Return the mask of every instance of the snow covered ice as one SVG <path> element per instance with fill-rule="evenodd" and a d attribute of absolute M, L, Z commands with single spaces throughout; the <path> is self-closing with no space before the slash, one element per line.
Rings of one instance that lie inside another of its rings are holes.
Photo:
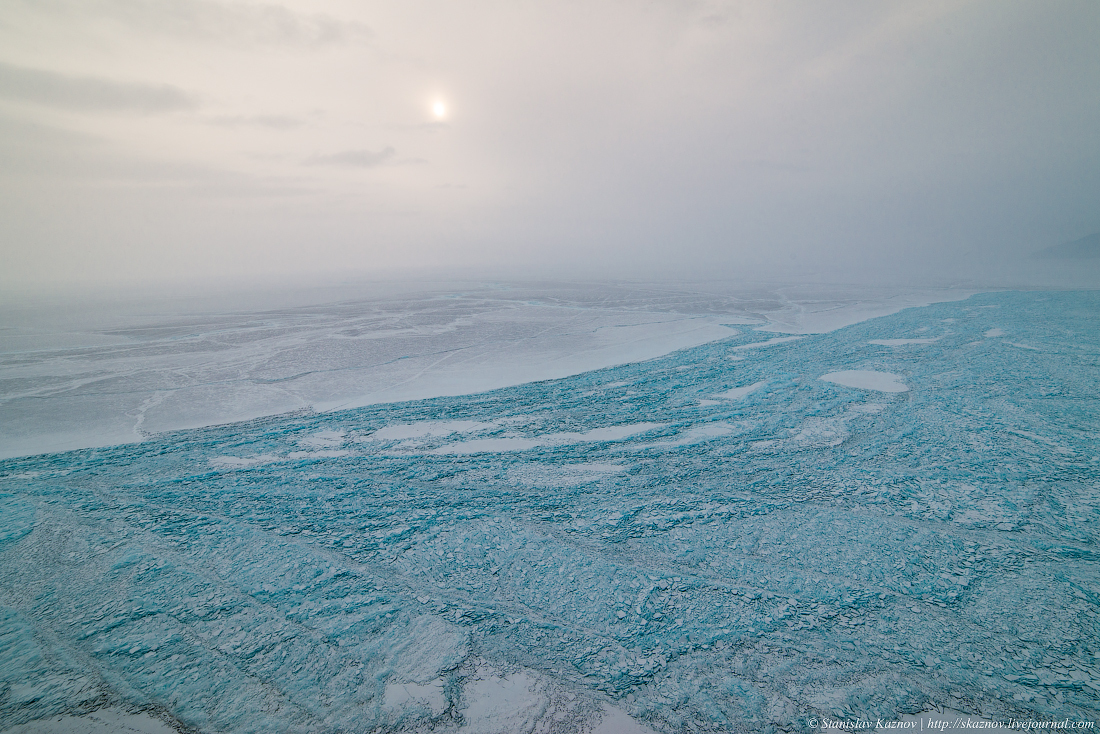
<path fill-rule="evenodd" d="M 156 433 L 247 420 L 301 409 L 332 410 L 382 403 L 479 392 L 651 358 L 732 335 L 742 324 L 796 332 L 826 330 L 912 305 L 965 297 L 960 291 L 897 291 L 871 288 L 719 284 L 641 284 L 375 283 L 352 287 L 228 298 L 224 293 L 182 302 L 135 300 L 121 303 L 0 307 L 0 458 L 134 442 Z"/>
<path fill-rule="evenodd" d="M 150 436 L 141 443 L 6 460 L 0 469 L 0 730 L 42 719 L 118 709 L 202 731 L 319 731 L 557 732 L 578 731 L 806 731 L 810 717 L 901 717 L 939 706 L 986 717 L 1096 719 L 1100 709 L 1100 398 L 1100 294 L 985 293 L 963 301 L 910 309 L 826 333 L 791 339 L 744 328 L 732 336 L 645 361 L 475 394 L 276 417 Z"/>

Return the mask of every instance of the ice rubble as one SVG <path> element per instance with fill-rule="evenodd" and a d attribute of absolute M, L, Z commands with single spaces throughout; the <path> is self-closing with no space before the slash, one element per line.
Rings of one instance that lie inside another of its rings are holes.
<path fill-rule="evenodd" d="M 987 717 L 1096 719 L 1100 705 L 1100 418 L 1100 295 L 1093 293 L 998 293 L 904 312 L 822 335 L 729 353 L 762 337 L 751 332 L 649 361 L 486 393 L 315 415 L 294 415 L 160 436 L 140 444 L 0 462 L 0 727 L 118 707 L 204 731 L 582 731 L 603 721 L 664 732 L 806 730 L 810 716 L 897 718 L 939 706 Z M 842 372 L 885 373 L 903 378 L 907 392 L 872 391 L 818 378 Z M 954 332 L 912 351 L 869 344 L 949 319 Z M 982 339 L 995 322 L 1043 351 L 1018 350 L 1002 339 Z M 768 387 L 701 406 L 700 399 L 764 381 Z"/>

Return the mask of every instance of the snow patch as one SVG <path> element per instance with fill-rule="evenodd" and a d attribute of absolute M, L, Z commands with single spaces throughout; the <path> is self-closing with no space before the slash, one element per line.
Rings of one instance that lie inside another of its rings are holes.
<path fill-rule="evenodd" d="M 875 403 L 866 403 L 852 406 L 839 415 L 828 417 L 815 416 L 806 418 L 795 433 L 790 438 L 784 439 L 759 441 L 752 444 L 755 450 L 781 449 L 798 451 L 839 446 L 852 435 L 848 423 L 861 415 L 876 414 L 886 409 L 886 405 Z"/>
<path fill-rule="evenodd" d="M 768 380 L 762 380 L 752 384 L 741 387 L 733 388 L 722 393 L 717 394 L 714 397 L 726 400 L 739 400 L 767 384 Z"/>
<path fill-rule="evenodd" d="M 262 454 L 251 457 L 240 457 L 226 456 L 214 457 L 209 460 L 210 465 L 216 469 L 228 470 L 244 468 L 272 463 L 279 461 L 280 457 L 269 454 Z"/>
<path fill-rule="evenodd" d="M 463 726 L 458 730 L 463 734 L 510 734 L 530 731 L 542 716 L 548 706 L 549 700 L 538 680 L 524 671 L 500 676 L 491 674 L 468 681 L 463 690 Z"/>
<path fill-rule="evenodd" d="M 91 713 L 78 716 L 57 716 L 35 720 L 3 730 L 3 734 L 178 734 L 178 730 L 161 720 L 144 713 L 131 713 L 119 708 L 105 708 Z"/>
<path fill-rule="evenodd" d="M 802 336 L 788 336 L 784 337 L 777 337 L 758 342 L 731 347 L 731 352 L 736 352 L 748 350 L 796 341 L 805 338 Z M 736 357 L 730 356 L 731 359 Z"/>
<path fill-rule="evenodd" d="M 582 433 L 576 433 L 566 432 L 547 435 L 547 440 L 552 443 L 597 442 L 617 441 L 664 426 L 664 423 L 636 423 L 595 429 Z"/>
<path fill-rule="evenodd" d="M 458 433 L 471 433 L 495 427 L 495 423 L 487 422 L 457 420 L 455 421 L 427 421 L 411 424 L 404 424 L 384 427 L 367 436 L 363 440 L 383 440 L 387 441 L 434 437 L 443 437 Z"/>
<path fill-rule="evenodd" d="M 389 683 L 385 686 L 383 708 L 392 714 L 398 714 L 413 708 L 427 708 L 433 716 L 439 716 L 447 709 L 447 703 L 444 688 L 444 683 L 442 679 L 437 679 L 424 684 L 406 683 Z"/>
<path fill-rule="evenodd" d="M 819 379 L 848 387 L 860 389 L 891 393 L 905 392 L 909 390 L 909 386 L 905 385 L 901 376 L 891 373 L 868 370 L 844 370 L 827 373 Z"/>
<path fill-rule="evenodd" d="M 632 718 L 620 709 L 605 704 L 602 711 L 603 715 L 596 727 L 592 729 L 591 734 L 654 734 L 653 729 Z"/>
<path fill-rule="evenodd" d="M 733 434 L 738 430 L 728 423 L 720 422 L 692 428 L 680 434 L 671 440 L 639 445 L 635 447 L 637 450 L 659 447 L 663 448 L 687 445 L 703 442 L 712 439 Z"/>
<path fill-rule="evenodd" d="M 488 438 L 450 444 L 433 450 L 432 454 L 471 454 L 478 453 L 524 451 L 539 447 L 591 442 L 609 442 L 621 440 L 662 427 L 667 424 L 661 423 L 638 423 L 595 429 L 583 433 L 565 432 L 544 435 L 540 437 L 504 437 Z"/>
<path fill-rule="evenodd" d="M 304 438 L 298 442 L 300 446 L 315 449 L 332 449 L 340 447 L 345 443 L 346 431 L 342 430 L 322 430 Z"/>
<path fill-rule="evenodd" d="M 535 487 L 553 487 L 557 486 L 572 487 L 596 481 L 604 477 L 622 472 L 626 467 L 618 464 L 598 463 L 569 464 L 558 466 L 547 466 L 538 462 L 509 468 L 508 473 L 509 480 Z"/>
<path fill-rule="evenodd" d="M 298 451 L 286 453 L 285 459 L 289 460 L 310 459 L 337 458 L 351 455 L 352 452 L 348 450 L 337 449 L 337 450 Z"/>
<path fill-rule="evenodd" d="M 869 340 L 869 344 L 885 346 L 919 345 L 930 344 L 940 341 L 943 337 L 932 338 L 910 338 L 888 339 L 879 339 Z"/>

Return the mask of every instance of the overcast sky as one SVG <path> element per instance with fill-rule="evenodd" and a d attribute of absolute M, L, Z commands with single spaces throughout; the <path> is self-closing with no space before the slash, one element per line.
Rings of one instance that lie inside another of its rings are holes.
<path fill-rule="evenodd" d="M 530 274 L 739 274 L 755 268 L 953 267 L 953 263 L 1002 260 L 1100 230 L 1100 3 L 992 0 L 936 2 L 734 2 L 627 0 L 472 2 L 314 0 L 279 4 L 212 0 L 4 0 L 0 22 L 0 283 L 372 274 L 395 268 L 474 266 Z"/>

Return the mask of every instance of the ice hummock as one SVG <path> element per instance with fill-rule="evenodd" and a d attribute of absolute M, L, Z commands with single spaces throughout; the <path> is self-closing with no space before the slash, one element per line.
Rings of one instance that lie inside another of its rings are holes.
<path fill-rule="evenodd" d="M 810 718 L 901 717 L 944 708 L 993 719 L 1096 718 L 1100 707 L 1100 527 L 1099 296 L 1094 293 L 999 293 L 903 312 L 829 333 L 779 343 L 751 331 L 654 360 L 480 394 L 283 417 L 156 436 L 140 444 L 4 461 L 0 467 L 0 727 L 116 708 L 203 731 L 582 731 L 599 723 L 664 732 L 806 730 Z M 820 380 L 832 373 L 895 375 L 907 392 Z M 952 331 L 910 350 L 879 344 L 946 323 Z M 1033 349 L 984 335 L 996 327 Z"/>

